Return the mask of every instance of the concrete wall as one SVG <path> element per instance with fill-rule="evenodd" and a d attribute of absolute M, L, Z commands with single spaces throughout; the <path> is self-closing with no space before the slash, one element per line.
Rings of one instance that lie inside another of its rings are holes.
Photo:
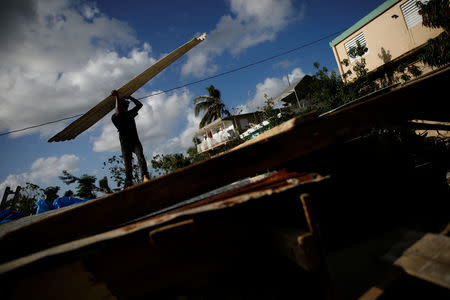
<path fill-rule="evenodd" d="M 398 2 L 375 18 L 334 46 L 333 50 L 341 75 L 354 66 L 356 60 L 347 67 L 339 63 L 344 59 L 349 59 L 344 44 L 363 31 L 369 51 L 363 56 L 366 60 L 366 66 L 370 71 L 384 64 L 382 59 L 377 55 L 381 54 L 382 48 L 390 55 L 392 60 L 413 49 L 425 43 L 429 39 L 437 36 L 444 30 L 440 29 L 432 29 L 425 27 L 420 23 L 413 27 L 408 29 L 402 12 L 400 6 L 408 0 L 403 0 Z M 393 18 L 392 15 L 397 15 L 397 18 Z"/>

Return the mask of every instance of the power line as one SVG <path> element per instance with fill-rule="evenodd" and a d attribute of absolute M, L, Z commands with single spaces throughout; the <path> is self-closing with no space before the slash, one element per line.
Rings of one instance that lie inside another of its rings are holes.
<path fill-rule="evenodd" d="M 340 30 L 338 31 L 308 43 L 304 44 L 292 49 L 283 52 L 257 61 L 234 69 L 217 74 L 198 80 L 190 82 L 180 86 L 175 87 L 162 91 L 145 96 L 137 99 L 140 100 L 169 92 L 202 82 L 215 78 L 219 77 L 242 70 L 274 59 L 288 54 L 317 43 L 325 39 L 329 38 L 338 34 L 344 30 Z M 8 132 L 0 133 L 0 137 L 6 135 L 31 129 L 66 120 L 71 119 L 82 116 L 85 113 L 81 113 L 76 115 L 52 121 L 47 122 L 40 124 L 27 127 L 20 129 L 13 130 Z"/>
<path fill-rule="evenodd" d="M 20 129 L 14 130 L 8 132 L 2 133 L 0 133 L 0 136 L 11 134 L 17 132 L 23 131 L 50 124 L 59 122 L 70 119 L 82 116 L 84 114 L 82 113 L 83 114 L 79 114 L 72 116 L 68 117 L 52 121 L 49 121 L 41 124 L 35 125 Z"/>

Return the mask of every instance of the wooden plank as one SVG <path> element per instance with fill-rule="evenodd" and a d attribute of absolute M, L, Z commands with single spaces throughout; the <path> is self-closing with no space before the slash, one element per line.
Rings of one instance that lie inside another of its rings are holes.
<path fill-rule="evenodd" d="M 255 188 L 255 184 L 251 183 L 244 187 L 238 188 L 238 193 L 223 192 L 221 195 L 214 195 L 205 199 L 195 205 L 189 206 L 184 209 L 175 209 L 159 215 L 147 218 L 119 228 L 102 233 L 77 240 L 70 241 L 66 243 L 36 252 L 31 254 L 5 263 L 0 265 L 0 274 L 8 273 L 13 270 L 36 262 L 49 257 L 57 256 L 79 250 L 97 244 L 120 239 L 143 230 L 151 230 L 156 227 L 161 228 L 169 228 L 163 225 L 180 218 L 194 218 L 195 215 L 239 205 L 254 200 L 287 192 L 302 185 L 309 186 L 326 181 L 330 177 L 322 177 L 312 178 L 304 181 L 294 178 L 286 178 L 277 182 L 272 184 L 259 186 L 259 188 Z M 298 242 L 299 246 L 305 245 L 311 250 L 311 241 L 307 238 L 299 237 Z M 186 224 L 191 221 L 185 221 L 177 224 Z M 313 253 L 308 253 L 308 257 L 312 257 Z M 155 229 L 149 233 L 155 233 Z M 161 230 L 156 228 L 156 232 Z M 217 200 L 211 203 L 213 199 Z M 170 228 L 174 225 L 168 225 Z M 265 182 L 264 178 L 261 183 Z"/>
<path fill-rule="evenodd" d="M 128 97 L 176 60 L 205 39 L 206 33 L 201 36 L 193 39 L 170 53 L 148 68 L 143 72 L 134 78 L 122 87 L 118 89 L 119 97 L 124 98 Z M 115 98 L 111 96 L 108 96 L 79 118 L 70 124 L 64 129 L 48 140 L 48 142 L 54 142 L 70 140 L 74 138 L 89 128 L 101 119 L 107 114 L 115 108 Z"/>
<path fill-rule="evenodd" d="M 444 235 L 428 233 L 404 252 L 402 256 L 395 261 L 394 265 L 395 265 L 401 268 L 408 274 L 433 283 L 446 288 L 450 289 L 450 238 Z"/>
<path fill-rule="evenodd" d="M 165 208 L 237 180 L 274 169 L 291 161 L 335 143 L 356 137 L 376 126 L 393 120 L 410 119 L 415 112 L 424 110 L 428 107 L 442 111 L 447 101 L 438 95 L 450 80 L 450 72 L 447 68 L 446 71 L 403 86 L 383 95 L 378 95 L 361 103 L 356 103 L 336 112 L 306 121 L 300 117 L 294 118 L 283 124 L 283 131 L 252 144 L 192 165 L 148 182 L 136 185 L 119 192 L 85 203 L 75 208 L 66 210 L 58 214 L 48 216 L 35 223 L 4 232 L 0 237 L 0 260 L 4 262 L 39 250 L 108 230 L 131 220 Z M 427 98 L 427 107 L 424 107 L 423 99 Z"/>

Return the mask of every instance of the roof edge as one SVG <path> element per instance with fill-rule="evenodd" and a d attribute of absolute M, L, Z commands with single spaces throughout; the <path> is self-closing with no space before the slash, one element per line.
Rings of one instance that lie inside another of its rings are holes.
<path fill-rule="evenodd" d="M 330 47 L 334 47 L 335 45 L 339 43 L 353 33 L 361 28 L 372 20 L 391 7 L 401 0 L 387 0 L 360 20 L 337 37 L 334 39 L 329 43 Z"/>

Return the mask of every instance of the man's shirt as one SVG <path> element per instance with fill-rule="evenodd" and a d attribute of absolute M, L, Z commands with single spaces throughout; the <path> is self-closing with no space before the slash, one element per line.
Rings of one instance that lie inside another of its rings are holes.
<path fill-rule="evenodd" d="M 117 115 L 113 114 L 111 118 L 113 123 L 119 132 L 119 137 L 121 142 L 132 143 L 139 141 L 136 126 L 136 124 L 134 119 L 138 114 L 139 107 L 135 107 L 127 112 L 121 112 Z"/>

